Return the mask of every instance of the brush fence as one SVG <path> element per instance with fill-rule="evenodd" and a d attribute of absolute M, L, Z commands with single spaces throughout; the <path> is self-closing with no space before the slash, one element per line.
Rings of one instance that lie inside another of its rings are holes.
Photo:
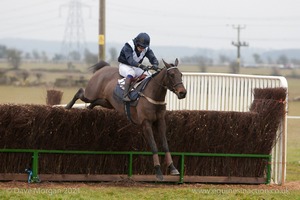
<path fill-rule="evenodd" d="M 174 94 L 168 92 L 166 97 L 167 109 L 173 111 L 178 110 L 173 113 L 169 112 L 171 118 L 174 115 L 183 115 L 185 111 L 183 110 L 194 111 L 199 110 L 204 112 L 217 111 L 228 111 L 249 112 L 249 111 L 254 99 L 254 88 L 286 88 L 287 91 L 287 82 L 284 77 L 272 76 L 261 76 L 208 73 L 183 73 L 183 81 L 188 93 L 185 99 L 179 101 Z M 277 141 L 272 150 L 271 158 L 267 155 L 263 155 L 268 157 L 268 166 L 271 164 L 270 171 L 268 167 L 267 182 L 271 181 L 272 183 L 283 184 L 285 180 L 286 168 L 286 156 L 287 120 L 286 113 L 284 113 L 280 121 L 279 127 L 276 134 Z M 33 152 L 33 168 L 35 177 L 37 176 L 38 156 L 41 150 L 34 150 Z M 97 154 L 100 152 L 81 152 L 78 148 L 79 152 L 51 152 L 54 153 Z M 67 114 L 64 109 L 54 109 L 52 114 Z M 183 170 L 184 164 L 184 156 L 181 152 L 179 156 L 181 160 L 181 165 L 180 170 Z M 278 98 L 287 101 L 286 94 L 284 92 L 283 97 Z M 216 152 L 218 155 L 210 155 L 213 156 L 224 156 L 219 154 L 223 152 Z M 233 117 L 238 115 L 238 113 L 232 113 L 232 118 Z M 255 113 L 248 113 L 250 118 Z M 3 152 L 11 152 L 12 150 L 7 149 Z M 216 122 L 209 121 L 210 126 Z M 231 115 L 230 113 L 222 113 L 225 115 Z M 236 119 L 234 123 L 241 123 Z M 61 180 L 65 180 L 65 176 L 64 174 Z M 128 160 L 133 160 L 130 152 L 130 159 Z M 237 157 L 241 155 L 229 155 Z M 1 180 L 7 180 L 3 176 Z M 41 109 L 47 109 L 49 108 L 41 107 Z M 230 180 L 225 180 L 224 182 L 230 182 Z M 76 113 L 78 111 L 74 110 L 72 112 Z M 124 122 L 128 123 L 124 117 Z M 249 124 L 244 124 L 243 126 L 247 126 Z M 199 155 L 202 152 L 197 151 Z M 96 111 L 92 113 L 97 114 L 97 111 Z M 131 175 L 130 169 L 128 174 Z M 183 113 L 179 113 L 181 109 Z M 201 116 L 201 112 L 197 114 Z M 218 140 L 218 136 L 216 136 L 216 140 Z M 265 142 L 261 144 L 265 146 Z M 115 152 L 112 150 L 110 154 Z M 195 154 L 191 155 L 185 155 L 188 156 L 192 156 Z M 180 172 L 183 176 L 183 171 Z M 7 177 L 7 174 L 2 175 Z M 220 177 L 217 177 L 219 182 Z M 107 114 L 114 114 L 112 112 Z M 41 153 L 47 153 L 46 151 Z M 76 107 L 81 107 L 77 105 Z M 38 126 L 34 128 L 39 128 Z M 87 176 L 83 174 L 82 176 Z M 240 180 L 240 182 L 245 182 Z"/>
<path fill-rule="evenodd" d="M 275 88 L 279 87 L 288 88 L 287 80 L 283 77 L 279 76 L 263 76 L 245 75 L 214 73 L 183 73 L 183 82 L 187 90 L 187 97 L 184 99 L 179 101 L 174 94 L 168 93 L 166 99 L 168 110 L 201 110 L 224 111 L 231 111 L 248 112 L 254 98 L 253 93 L 253 88 Z M 272 151 L 271 172 L 272 170 L 271 178 L 272 182 L 278 184 L 283 184 L 286 176 L 286 152 L 287 130 L 287 116 L 284 115 L 279 126 L 277 133 L 279 139 L 278 140 Z M 287 107 L 287 98 L 286 96 L 286 109 Z"/>
<path fill-rule="evenodd" d="M 221 111 L 229 111 L 248 112 L 254 99 L 253 90 L 255 88 L 276 88 L 280 87 L 288 89 L 288 86 L 286 78 L 281 76 L 268 76 L 248 75 L 234 74 L 212 73 L 183 73 L 183 82 L 187 90 L 187 94 L 186 98 L 182 100 L 178 100 L 176 96 L 169 91 L 166 96 L 167 110 L 198 110 Z M 271 182 L 277 184 L 284 184 L 286 176 L 286 153 L 287 131 L 287 115 L 285 114 L 282 118 L 277 133 L 277 144 L 272 148 L 271 175 Z M 88 106 L 86 104 L 76 104 L 73 106 L 79 108 Z M 288 107 L 288 100 L 286 96 L 286 111 Z"/>

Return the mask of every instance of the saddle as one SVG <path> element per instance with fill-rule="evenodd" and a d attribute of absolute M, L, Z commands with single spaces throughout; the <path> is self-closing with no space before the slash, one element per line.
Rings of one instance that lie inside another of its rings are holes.
<path fill-rule="evenodd" d="M 143 91 L 150 80 L 151 78 L 151 76 L 146 77 L 146 75 L 140 77 L 132 82 L 132 86 L 131 84 L 130 89 L 128 96 L 129 97 L 131 101 L 129 102 L 130 106 L 136 106 L 140 95 L 139 93 Z M 125 78 L 123 78 L 118 80 L 118 84 L 116 86 L 114 90 L 114 98 L 119 101 L 123 102 L 123 97 L 125 81 Z"/>

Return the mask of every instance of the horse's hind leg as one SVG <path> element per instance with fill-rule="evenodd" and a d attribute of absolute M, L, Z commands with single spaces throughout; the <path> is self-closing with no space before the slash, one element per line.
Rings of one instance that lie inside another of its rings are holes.
<path fill-rule="evenodd" d="M 73 108 L 72 107 L 78 99 L 80 99 L 84 102 L 86 103 L 90 103 L 91 101 L 88 99 L 84 97 L 84 91 L 81 87 L 74 96 L 72 100 L 64 107 L 67 109 Z"/>
<path fill-rule="evenodd" d="M 93 101 L 92 101 L 88 107 L 86 108 L 92 109 L 96 106 L 99 105 L 105 108 L 111 109 L 113 108 L 111 104 L 105 99 L 97 99 Z"/>

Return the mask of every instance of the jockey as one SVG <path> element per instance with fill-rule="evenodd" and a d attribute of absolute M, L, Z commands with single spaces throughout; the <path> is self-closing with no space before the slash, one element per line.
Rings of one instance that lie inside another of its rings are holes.
<path fill-rule="evenodd" d="M 148 69 L 148 67 L 142 64 L 144 57 L 147 57 L 152 66 L 151 65 L 151 69 L 156 70 L 158 69 L 158 65 L 159 63 L 153 52 L 149 47 L 150 43 L 150 38 L 148 34 L 146 33 L 140 33 L 134 39 L 127 42 L 122 49 L 118 58 L 119 66 L 119 71 L 120 75 L 126 78 L 125 81 L 125 86 L 123 98 L 124 101 L 130 101 L 129 97 L 128 96 L 130 85 L 133 79 L 139 76 L 144 73 L 144 71 Z"/>

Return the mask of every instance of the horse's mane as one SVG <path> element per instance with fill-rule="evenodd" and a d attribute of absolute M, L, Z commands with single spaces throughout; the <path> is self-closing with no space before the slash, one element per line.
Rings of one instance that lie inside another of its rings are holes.
<path fill-rule="evenodd" d="M 92 72 L 94 73 L 98 70 L 106 66 L 110 66 L 110 64 L 102 60 L 99 61 L 99 62 L 94 65 L 90 67 L 89 68 L 90 71 L 94 71 Z"/>
<path fill-rule="evenodd" d="M 159 71 L 157 71 L 150 76 L 153 78 L 159 74 L 164 68 L 163 68 Z"/>

